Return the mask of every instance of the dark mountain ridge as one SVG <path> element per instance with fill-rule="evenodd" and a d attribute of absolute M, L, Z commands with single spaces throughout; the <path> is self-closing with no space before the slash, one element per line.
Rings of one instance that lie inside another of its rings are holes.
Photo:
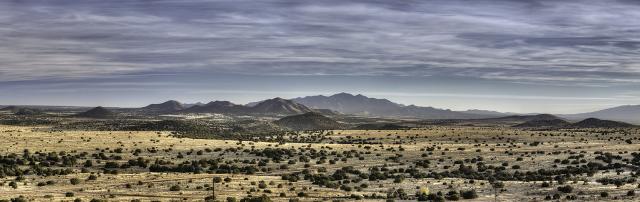
<path fill-rule="evenodd" d="M 633 125 L 628 123 L 616 121 L 607 120 L 603 120 L 595 118 L 588 118 L 582 121 L 569 125 L 569 127 L 574 128 L 621 128 L 636 127 Z"/>
<path fill-rule="evenodd" d="M 24 108 L 19 108 L 15 113 L 15 115 L 23 116 L 27 116 L 40 115 L 45 114 L 44 112 L 38 109 Z"/>
<path fill-rule="evenodd" d="M 536 115 L 517 115 L 502 117 L 494 118 L 482 119 L 485 120 L 490 121 L 511 122 L 519 122 L 540 121 L 549 121 L 558 119 L 562 119 L 554 115 L 548 114 L 538 114 Z"/>
<path fill-rule="evenodd" d="M 515 125 L 512 127 L 525 128 L 559 128 L 564 127 L 571 124 L 571 123 L 566 121 L 562 119 L 543 119 L 541 120 L 533 120 L 527 121 L 523 123 Z"/>
<path fill-rule="evenodd" d="M 278 98 L 271 99 L 261 102 L 254 106 L 250 108 L 252 113 L 269 114 L 301 114 L 315 111 L 302 104 L 296 103 L 290 100 L 283 99 L 278 97 Z"/>
<path fill-rule="evenodd" d="M 151 104 L 147 106 L 142 108 L 143 110 L 147 111 L 156 112 L 167 113 L 174 112 L 182 110 L 186 109 L 185 108 L 182 103 L 179 102 L 174 100 L 170 100 L 163 103 L 157 104 Z"/>
<path fill-rule="evenodd" d="M 275 98 L 263 101 L 251 107 L 244 105 L 240 105 L 227 101 L 216 101 L 208 103 L 204 105 L 197 105 L 186 109 L 179 112 L 186 113 L 213 113 L 236 114 L 240 115 L 261 114 L 277 114 L 286 115 L 301 114 L 309 112 L 315 111 L 301 104 L 293 102 L 293 101 L 280 98 Z"/>
<path fill-rule="evenodd" d="M 274 122 L 276 124 L 280 126 L 295 130 L 321 130 L 340 129 L 344 128 L 344 125 L 339 123 L 336 121 L 319 113 L 315 112 L 309 112 L 304 114 L 289 116 L 285 117 Z"/>
<path fill-rule="evenodd" d="M 79 113 L 75 115 L 76 117 L 89 118 L 103 119 L 110 118 L 115 118 L 117 114 L 108 109 L 99 106 L 84 112 Z"/>

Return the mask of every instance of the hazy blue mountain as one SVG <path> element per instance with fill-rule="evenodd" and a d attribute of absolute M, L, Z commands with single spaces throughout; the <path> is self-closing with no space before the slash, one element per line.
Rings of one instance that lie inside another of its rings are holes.
<path fill-rule="evenodd" d="M 560 116 L 570 119 L 575 119 L 594 118 L 611 120 L 635 123 L 640 123 L 640 105 L 625 105 L 623 106 L 615 107 L 601 110 L 593 112 L 574 114 L 562 115 Z"/>
<path fill-rule="evenodd" d="M 386 114 L 389 112 L 395 112 L 401 109 L 404 105 L 397 104 L 385 99 L 369 98 L 360 94 L 356 95 L 345 93 L 341 93 L 330 96 L 317 95 L 291 99 L 293 101 L 312 108 L 321 109 L 329 109 L 343 113 L 348 114 L 371 115 L 381 115 Z"/>
<path fill-rule="evenodd" d="M 272 99 L 262 101 L 252 106 L 234 104 L 228 101 L 216 101 L 208 103 L 204 105 L 196 105 L 181 111 L 185 113 L 212 113 L 235 114 L 270 114 L 287 115 L 302 114 L 315 111 L 304 105 L 292 101 L 280 98 L 274 98 Z"/>

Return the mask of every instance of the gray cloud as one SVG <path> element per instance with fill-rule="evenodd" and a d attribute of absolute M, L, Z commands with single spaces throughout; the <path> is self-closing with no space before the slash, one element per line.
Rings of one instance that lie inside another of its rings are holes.
<path fill-rule="evenodd" d="M 561 85 L 607 86 L 640 83 L 640 20 L 640 4 L 629 1 L 461 1 L 228 1 L 224 0 L 82 1 L 61 0 L 57 1 L 0 1 L 0 81 L 13 81 L 50 78 L 56 79 L 98 77 L 117 75 L 191 72 L 266 75 L 385 75 L 408 76 L 457 76 L 517 82 L 544 82 Z"/>

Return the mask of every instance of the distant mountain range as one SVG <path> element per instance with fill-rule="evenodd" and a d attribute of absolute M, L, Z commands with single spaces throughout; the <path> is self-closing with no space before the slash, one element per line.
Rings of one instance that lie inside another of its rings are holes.
<path fill-rule="evenodd" d="M 326 115 L 354 115 L 370 117 L 393 118 L 407 118 L 431 120 L 442 119 L 466 119 L 517 118 L 513 116 L 525 116 L 520 114 L 475 109 L 463 111 L 457 111 L 412 105 L 406 105 L 395 103 L 387 99 L 371 98 L 359 94 L 339 93 L 330 96 L 318 95 L 290 99 L 276 98 L 251 103 L 244 105 L 235 104 L 228 101 L 215 101 L 205 104 L 199 103 L 186 104 L 173 100 L 158 104 L 153 104 L 140 108 L 116 110 L 121 111 L 133 110 L 140 112 L 155 114 L 202 113 L 215 113 L 245 115 L 267 114 L 274 115 L 292 115 L 316 112 Z M 556 116 L 572 121 L 577 121 L 589 118 L 593 118 L 640 124 L 640 105 L 626 105 L 592 112 L 573 114 L 561 114 Z M 46 111 L 87 110 L 91 108 L 83 107 L 49 106 L 28 106 L 28 108 Z M 0 109 L 0 111 L 7 111 L 16 112 L 24 106 L 9 106 Z M 541 122 L 532 124 L 542 124 L 549 119 Z"/>
<path fill-rule="evenodd" d="M 157 112 L 174 113 L 214 113 L 247 115 L 256 114 L 294 115 L 310 112 L 316 112 L 316 110 L 311 109 L 301 104 L 293 102 L 293 101 L 280 98 L 275 98 L 262 101 L 252 106 L 240 105 L 232 103 L 228 101 L 215 101 L 202 105 L 193 105 L 192 107 L 186 108 L 178 102 L 170 101 L 160 104 L 150 105 L 143 108 Z"/>
<path fill-rule="evenodd" d="M 404 105 L 392 102 L 386 99 L 370 98 L 360 94 L 356 95 L 345 93 L 340 93 L 330 96 L 325 96 L 321 95 L 296 98 L 292 99 L 292 101 L 308 106 L 315 109 L 330 109 L 345 114 L 350 114 L 368 116 L 384 117 L 405 118 L 436 119 L 470 119 L 496 117 L 511 115 L 511 114 L 497 112 L 478 110 L 472 110 L 463 112 L 457 111 L 453 111 L 446 109 L 441 109 L 430 107 L 423 107 L 412 105 Z"/>
<path fill-rule="evenodd" d="M 213 101 L 203 105 L 196 105 L 186 109 L 180 111 L 176 111 L 176 112 L 185 113 L 214 113 L 233 114 L 246 113 L 248 109 L 247 107 L 240 105 L 235 104 L 228 101 Z"/>
<path fill-rule="evenodd" d="M 619 121 L 635 123 L 637 124 L 640 123 L 640 105 L 625 105 L 623 106 L 615 107 L 601 110 L 593 112 L 585 113 L 572 114 L 558 115 L 561 117 L 574 120 L 589 118 L 593 118 L 604 119 Z"/>
<path fill-rule="evenodd" d="M 475 109 L 463 111 L 457 111 L 412 105 L 406 105 L 395 103 L 386 99 L 370 98 L 361 94 L 355 95 L 347 93 L 340 93 L 329 96 L 320 95 L 294 98 L 290 100 L 278 98 L 254 102 L 244 105 L 235 104 L 228 101 L 216 101 L 205 104 L 200 103 L 190 104 L 182 104 L 176 101 L 168 101 L 164 103 L 150 105 L 141 109 L 149 112 L 164 113 L 217 113 L 240 114 L 276 114 L 289 115 L 302 114 L 308 112 L 319 112 L 323 114 L 337 114 L 356 115 L 372 117 L 395 118 L 440 119 L 472 119 L 503 118 L 520 114 Z M 557 115 L 562 118 L 576 121 L 588 118 L 594 118 L 636 123 L 640 123 L 640 105 L 628 105 L 587 113 Z"/>

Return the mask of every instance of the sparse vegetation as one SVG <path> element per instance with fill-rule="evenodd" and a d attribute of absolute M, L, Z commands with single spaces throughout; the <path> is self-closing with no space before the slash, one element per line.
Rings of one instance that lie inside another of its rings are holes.
<path fill-rule="evenodd" d="M 486 127 L 428 125 L 414 128 L 396 128 L 388 130 L 328 130 L 278 131 L 241 134 L 224 132 L 235 130 L 233 126 L 199 120 L 139 120 L 131 121 L 110 119 L 83 121 L 69 120 L 58 120 L 50 126 L 0 126 L 0 134 L 7 143 L 0 157 L 0 172 L 9 200 L 19 197 L 19 193 L 33 193 L 30 197 L 41 197 L 34 187 L 50 190 L 61 190 L 58 195 L 47 194 L 46 199 L 68 198 L 73 197 L 75 201 L 126 200 L 156 200 L 152 197 L 142 198 L 124 196 L 117 193 L 149 193 L 191 200 L 264 201 L 323 196 L 335 199 L 361 200 L 368 199 L 452 201 L 463 200 L 611 200 L 617 199 L 635 200 L 636 177 L 634 169 L 640 166 L 640 153 L 633 142 L 637 140 L 638 129 L 632 128 L 531 129 L 497 125 Z M 533 187 L 541 188 L 534 194 L 503 194 L 525 192 Z M 104 129 L 92 131 L 86 127 L 94 127 Z M 72 192 L 65 186 L 75 186 Z M 82 128 L 71 129 L 83 124 Z"/>

